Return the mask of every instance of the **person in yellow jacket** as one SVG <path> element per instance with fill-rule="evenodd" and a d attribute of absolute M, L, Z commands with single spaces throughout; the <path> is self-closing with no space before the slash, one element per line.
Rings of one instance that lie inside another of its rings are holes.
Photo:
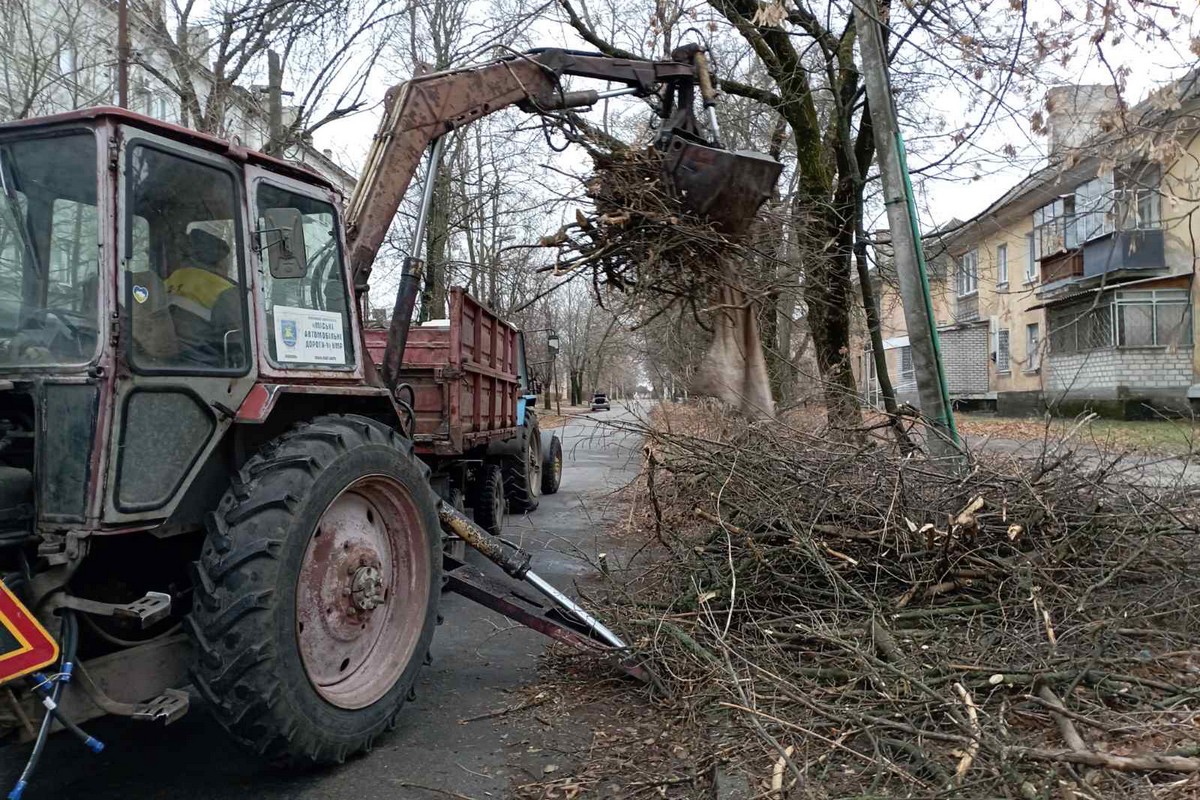
<path fill-rule="evenodd" d="M 194 229 L 188 233 L 188 257 L 185 265 L 173 271 L 164 283 L 179 346 L 179 358 L 181 362 L 220 368 L 238 366 L 228 362 L 240 357 L 241 350 L 239 333 L 243 323 L 238 285 L 221 274 L 231 249 L 225 240 L 204 230 Z"/>

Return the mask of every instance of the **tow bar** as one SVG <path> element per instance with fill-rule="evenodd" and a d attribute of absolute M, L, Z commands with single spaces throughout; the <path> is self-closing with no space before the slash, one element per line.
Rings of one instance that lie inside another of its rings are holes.
<path fill-rule="evenodd" d="M 514 578 L 526 582 L 549 600 L 549 604 L 485 575 L 474 567 L 449 556 L 444 556 L 446 588 L 551 638 L 588 653 L 619 656 L 619 667 L 629 675 L 645 682 L 654 682 L 649 672 L 629 658 L 627 644 L 601 622 L 530 569 L 531 555 L 488 533 L 454 507 L 443 501 L 438 506 L 439 520 L 447 532 L 459 537 Z"/>

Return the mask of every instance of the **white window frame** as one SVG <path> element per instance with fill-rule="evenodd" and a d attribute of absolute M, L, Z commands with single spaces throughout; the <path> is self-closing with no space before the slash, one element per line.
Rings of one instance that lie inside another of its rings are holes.
<path fill-rule="evenodd" d="M 1096 177 L 1077 186 L 1074 193 L 1075 223 L 1077 246 L 1113 233 L 1114 177 L 1111 171 L 1100 174 Z"/>
<path fill-rule="evenodd" d="M 978 250 L 973 248 L 964 253 L 956 259 L 956 288 L 958 297 L 968 297 L 978 293 Z"/>
<path fill-rule="evenodd" d="M 1161 193 L 1162 167 L 1154 162 L 1142 165 L 1129 168 L 1119 176 L 1119 187 L 1116 192 L 1117 200 L 1113 213 L 1116 228 L 1128 231 L 1155 230 L 1162 228 Z"/>
<path fill-rule="evenodd" d="M 74 80 L 78 69 L 79 55 L 78 50 L 68 32 L 59 31 L 56 36 L 58 51 L 55 56 L 55 67 L 59 75 Z"/>
<path fill-rule="evenodd" d="M 1038 358 L 1041 339 L 1040 334 L 1040 323 L 1028 323 L 1026 326 L 1026 335 L 1025 339 L 1026 349 L 1026 355 L 1025 364 L 1023 369 L 1027 372 L 1034 372 L 1038 370 Z"/>
<path fill-rule="evenodd" d="M 1032 232 L 1026 235 L 1028 247 L 1028 252 L 1024 278 L 1024 284 L 1030 284 L 1035 283 L 1037 275 L 1038 254 L 1036 245 L 1037 239 L 1036 232 Z"/>
<path fill-rule="evenodd" d="M 996 246 L 997 286 L 1005 286 L 1009 283 L 1008 268 L 1008 250 L 1007 243 L 1003 243 Z"/>
<path fill-rule="evenodd" d="M 1189 314 L 1188 323 L 1189 334 L 1195 320 L 1189 317 L 1191 313 L 1189 292 L 1185 289 L 1161 289 L 1153 290 L 1117 291 L 1112 304 L 1112 335 L 1117 349 L 1166 348 L 1169 343 L 1159 343 L 1158 338 L 1158 318 L 1159 308 L 1163 306 L 1187 306 Z M 1121 308 L 1138 305 L 1149 305 L 1151 309 L 1149 329 L 1151 334 L 1151 343 L 1127 344 L 1124 340 L 1123 334 Z"/>
<path fill-rule="evenodd" d="M 998 328 L 996 331 L 996 341 L 995 345 L 996 359 L 996 370 L 998 374 L 1011 374 L 1011 346 L 1010 329 L 1006 328 Z"/>
<path fill-rule="evenodd" d="M 1033 218 L 1033 225 L 1039 259 L 1074 249 L 1079 246 L 1075 208 L 1075 195 L 1071 193 L 1062 195 L 1034 211 Z"/>
<path fill-rule="evenodd" d="M 912 349 L 911 345 L 905 345 L 898 348 L 898 370 L 900 381 L 902 383 L 915 381 L 915 365 L 913 359 Z"/>

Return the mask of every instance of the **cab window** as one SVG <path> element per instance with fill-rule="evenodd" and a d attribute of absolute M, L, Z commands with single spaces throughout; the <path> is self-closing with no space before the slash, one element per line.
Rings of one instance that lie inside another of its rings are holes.
<path fill-rule="evenodd" d="M 9 366 L 81 364 L 94 356 L 98 340 L 99 240 L 96 204 L 96 145 L 94 135 L 90 132 L 49 135 L 30 139 L 0 139 L 0 368 Z"/>
<path fill-rule="evenodd" d="M 257 195 L 259 248 L 265 265 L 268 260 L 267 248 L 278 246 L 283 232 L 274 229 L 270 220 L 279 218 L 272 210 L 286 209 L 299 211 L 307 259 L 303 274 L 295 277 L 276 277 L 264 266 L 263 272 L 268 350 L 271 361 L 281 367 L 340 367 L 353 365 L 354 359 L 349 305 L 334 207 L 328 203 L 268 184 L 260 184 Z"/>
<path fill-rule="evenodd" d="M 144 370 L 243 373 L 249 364 L 243 260 L 239 243 L 235 181 L 230 172 L 148 146 L 135 146 L 129 156 L 129 200 L 126 218 L 125 299 L 132 326 L 131 347 L 134 367 Z"/>

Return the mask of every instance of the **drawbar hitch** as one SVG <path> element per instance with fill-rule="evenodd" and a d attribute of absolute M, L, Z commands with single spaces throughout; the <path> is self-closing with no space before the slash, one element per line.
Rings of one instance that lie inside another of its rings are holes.
<path fill-rule="evenodd" d="M 444 555 L 446 588 L 551 638 L 586 652 L 598 655 L 620 654 L 628 649 L 626 643 L 601 622 L 530 569 L 530 554 L 491 535 L 450 504 L 439 500 L 438 513 L 443 529 L 448 533 L 458 537 L 504 570 L 509 576 L 527 582 L 550 602 L 522 593 L 518 589 L 486 575 L 474 567 Z M 645 668 L 635 663 L 625 654 L 618 664 L 624 672 L 642 681 L 654 682 Z"/>

